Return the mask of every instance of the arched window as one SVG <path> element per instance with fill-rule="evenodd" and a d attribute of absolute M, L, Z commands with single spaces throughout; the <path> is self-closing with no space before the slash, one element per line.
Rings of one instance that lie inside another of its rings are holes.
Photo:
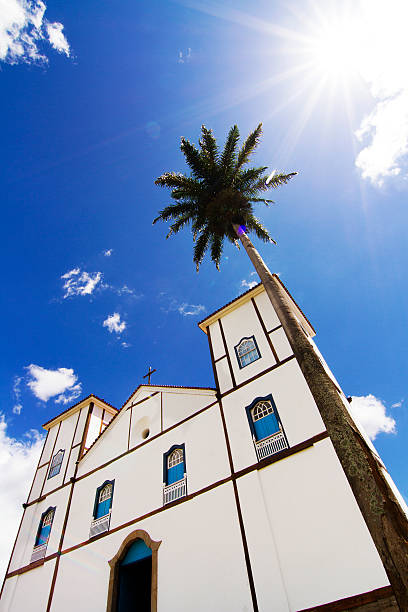
<path fill-rule="evenodd" d="M 109 563 L 111 570 L 109 584 L 107 612 L 132 612 L 136 609 L 140 612 L 157 612 L 157 571 L 158 551 L 161 541 L 154 542 L 144 530 L 137 530 L 127 536 L 116 555 Z"/>
<path fill-rule="evenodd" d="M 240 342 L 234 347 L 238 361 L 239 367 L 242 368 L 246 366 L 260 358 L 261 356 L 257 345 L 254 336 L 242 338 Z"/>
<path fill-rule="evenodd" d="M 271 401 L 267 400 L 263 400 L 255 404 L 251 411 L 252 418 L 254 425 L 255 435 L 257 440 L 261 440 L 270 436 L 279 431 L 280 427 L 275 413 L 273 409 Z"/>
<path fill-rule="evenodd" d="M 163 456 L 163 503 L 166 504 L 174 501 L 179 498 L 184 497 L 187 493 L 186 463 L 185 454 L 185 445 L 183 444 L 172 446 Z"/>
<path fill-rule="evenodd" d="M 55 511 L 55 507 L 48 509 L 42 514 L 39 527 L 36 538 L 35 542 L 35 546 L 41 546 L 47 544 L 49 538 Z"/>
<path fill-rule="evenodd" d="M 184 456 L 183 449 L 177 448 L 168 456 L 167 461 L 167 483 L 168 485 L 176 482 L 184 478 Z"/>
<path fill-rule="evenodd" d="M 289 444 L 276 407 L 275 403 L 271 394 L 267 396 L 255 398 L 250 405 L 246 407 L 246 411 L 249 424 L 258 461 L 265 459 L 288 448 Z"/>
<path fill-rule="evenodd" d="M 111 508 L 112 503 L 113 491 L 113 480 L 105 483 L 97 489 L 95 504 L 94 513 L 94 518 L 97 519 L 102 517 L 108 515 Z"/>
<path fill-rule="evenodd" d="M 49 479 L 56 475 L 60 472 L 62 464 L 65 451 L 61 449 L 60 449 L 53 457 L 51 462 L 49 471 L 48 478 Z"/>

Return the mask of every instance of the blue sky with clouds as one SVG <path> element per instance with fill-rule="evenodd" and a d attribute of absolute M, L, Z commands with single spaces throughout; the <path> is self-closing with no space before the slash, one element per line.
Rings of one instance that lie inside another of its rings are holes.
<path fill-rule="evenodd" d="M 197 142 L 201 124 L 211 127 L 221 142 L 234 122 L 245 136 L 263 120 L 264 136 L 254 161 L 274 169 L 300 172 L 292 182 L 272 195 L 277 205 L 257 211 L 279 246 L 258 245 L 267 264 L 281 277 L 317 330 L 317 344 L 359 415 L 407 499 L 406 454 L 408 431 L 405 351 L 407 331 L 406 234 L 407 220 L 408 82 L 404 62 L 408 45 L 404 29 L 408 10 L 403 0 L 343 2 L 213 1 L 201 0 L 77 3 L 4 0 L 0 11 L 1 149 L 2 222 L 0 226 L 2 274 L 1 316 L 2 320 L 0 458 L 4 513 L 13 533 L 40 444 L 41 424 L 80 398 L 93 392 L 119 408 L 151 365 L 157 369 L 153 383 L 210 386 L 214 384 L 206 339 L 196 322 L 249 287 L 256 280 L 244 253 L 226 245 L 220 273 L 207 261 L 197 275 L 192 260 L 192 239 L 188 232 L 166 241 L 166 226 L 152 226 L 152 218 L 168 201 L 167 193 L 154 185 L 154 179 L 165 170 L 185 171 L 179 144 L 181 135 Z M 10 535 L 0 535 L 0 559 L 8 558 Z"/>

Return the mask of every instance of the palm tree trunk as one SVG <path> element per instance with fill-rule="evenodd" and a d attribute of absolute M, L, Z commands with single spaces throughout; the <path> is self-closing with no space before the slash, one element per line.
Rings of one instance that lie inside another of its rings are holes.
<path fill-rule="evenodd" d="M 284 329 L 316 404 L 364 519 L 380 556 L 401 611 L 408 612 L 408 520 L 387 479 L 385 471 L 379 460 L 372 451 L 352 419 L 347 407 L 347 400 L 330 378 L 290 307 L 285 290 L 277 277 L 271 273 L 241 226 L 233 224 L 234 230 L 244 247 L 259 277 Z"/>

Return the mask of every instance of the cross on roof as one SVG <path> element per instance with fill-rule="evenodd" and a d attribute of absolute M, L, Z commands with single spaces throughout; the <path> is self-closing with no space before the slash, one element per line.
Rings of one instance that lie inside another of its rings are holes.
<path fill-rule="evenodd" d="M 150 365 L 149 367 L 149 370 L 146 375 L 143 376 L 143 378 L 144 378 L 148 377 L 148 384 L 150 384 L 151 374 L 157 371 L 155 370 L 157 369 L 153 369 L 153 371 Z"/>

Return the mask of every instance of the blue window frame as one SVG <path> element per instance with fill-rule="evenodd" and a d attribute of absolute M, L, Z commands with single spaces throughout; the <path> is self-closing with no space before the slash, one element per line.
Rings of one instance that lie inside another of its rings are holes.
<path fill-rule="evenodd" d="M 105 481 L 101 486 L 97 488 L 95 499 L 93 515 L 94 519 L 97 519 L 102 517 L 108 515 L 111 509 L 113 497 L 114 487 L 114 480 L 109 481 Z"/>
<path fill-rule="evenodd" d="M 48 540 L 50 535 L 51 529 L 56 507 L 49 507 L 41 516 L 41 518 L 35 542 L 35 546 L 40 546 L 48 543 Z"/>
<path fill-rule="evenodd" d="M 60 473 L 61 468 L 65 451 L 66 450 L 60 449 L 54 456 L 52 459 L 48 475 L 48 479 L 53 478 L 51 477 L 55 476 Z"/>
<path fill-rule="evenodd" d="M 186 470 L 185 449 L 185 444 L 172 446 L 167 453 L 164 454 L 163 459 L 163 481 L 167 486 L 181 480 L 185 477 Z"/>
<path fill-rule="evenodd" d="M 242 338 L 238 344 L 234 348 L 240 369 L 259 359 L 261 355 L 254 336 Z"/>
<path fill-rule="evenodd" d="M 252 435 L 256 441 L 260 441 L 269 437 L 280 431 L 282 432 L 287 443 L 286 436 L 274 401 L 272 396 L 270 393 L 268 396 L 255 398 L 251 404 L 246 407 L 246 411 L 249 424 Z"/>

